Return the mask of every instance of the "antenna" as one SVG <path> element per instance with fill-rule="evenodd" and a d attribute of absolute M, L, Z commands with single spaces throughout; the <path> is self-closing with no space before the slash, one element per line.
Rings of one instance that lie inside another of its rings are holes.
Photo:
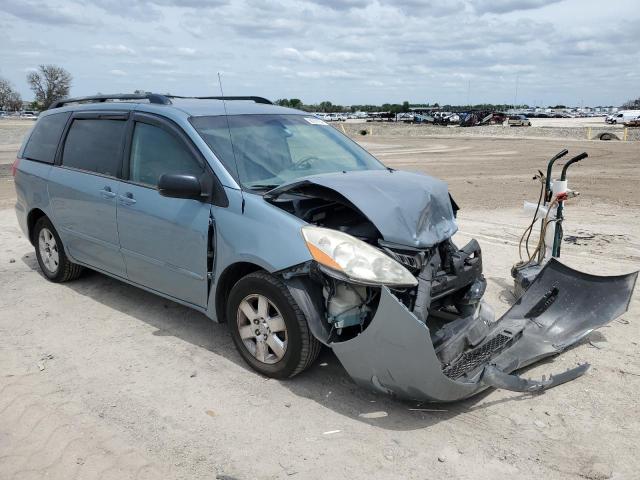
<path fill-rule="evenodd" d="M 242 198 L 242 211 L 244 214 L 244 199 L 242 187 L 240 179 L 238 164 L 235 152 L 228 114 L 226 106 L 226 101 L 224 95 L 220 72 L 217 73 L 219 84 L 225 115 L 231 148 L 233 156 L 236 173 L 236 177 L 239 184 Z"/>

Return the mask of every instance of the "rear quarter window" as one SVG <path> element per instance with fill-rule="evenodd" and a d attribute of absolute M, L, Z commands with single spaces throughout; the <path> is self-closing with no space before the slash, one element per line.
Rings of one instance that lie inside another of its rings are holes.
<path fill-rule="evenodd" d="M 55 155 L 60 138 L 71 112 L 65 112 L 44 116 L 38 120 L 23 152 L 23 157 L 27 159 L 54 164 Z"/>
<path fill-rule="evenodd" d="M 126 124 L 125 120 L 95 119 L 75 119 L 68 132 L 63 151 L 62 164 L 64 166 L 110 176 L 117 176 L 120 168 Z"/>

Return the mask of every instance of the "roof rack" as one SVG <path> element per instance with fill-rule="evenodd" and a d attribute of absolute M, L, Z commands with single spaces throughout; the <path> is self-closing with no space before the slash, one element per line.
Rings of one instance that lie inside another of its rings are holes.
<path fill-rule="evenodd" d="M 190 99 L 198 99 L 209 100 L 207 99 L 218 100 L 233 101 L 237 100 L 242 101 L 253 101 L 256 103 L 274 105 L 271 101 L 263 97 L 257 96 L 188 96 L 166 95 L 167 98 Z"/>
<path fill-rule="evenodd" d="M 101 103 L 110 100 L 148 100 L 149 103 L 167 105 L 172 103 L 170 98 L 183 99 L 207 99 L 231 101 L 239 100 L 252 101 L 256 103 L 273 105 L 271 101 L 265 98 L 257 96 L 200 96 L 192 97 L 172 95 L 166 95 L 151 93 L 148 92 L 143 94 L 121 94 L 99 95 L 82 97 L 68 98 L 56 101 L 48 109 L 58 108 L 71 103 Z"/>
<path fill-rule="evenodd" d="M 165 104 L 163 105 L 171 104 L 171 102 L 167 96 L 153 93 L 146 93 L 142 94 L 121 94 L 99 95 L 82 97 L 68 98 L 56 101 L 48 109 L 58 108 L 71 103 L 100 103 L 105 102 L 108 100 L 147 100 L 151 103 L 158 104 Z"/>

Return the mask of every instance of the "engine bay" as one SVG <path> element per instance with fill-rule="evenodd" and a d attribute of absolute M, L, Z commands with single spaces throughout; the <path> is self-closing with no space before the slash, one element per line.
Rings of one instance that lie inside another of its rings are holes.
<path fill-rule="evenodd" d="M 494 319 L 492 310 L 480 302 L 487 286 L 482 271 L 482 254 L 479 244 L 474 239 L 460 249 L 449 238 L 429 248 L 418 248 L 386 242 L 378 229 L 359 209 L 343 196 L 324 187 L 312 187 L 300 192 L 293 191 L 268 200 L 280 208 L 311 224 L 344 232 L 370 244 L 406 268 L 417 279 L 417 287 L 391 289 L 392 294 L 410 311 L 427 326 L 444 370 L 451 367 L 468 349 L 478 345 L 486 336 Z M 380 286 L 360 285 L 320 265 L 310 265 L 308 270 L 313 289 L 321 292 L 322 318 L 329 332 L 327 343 L 343 342 L 353 338 L 364 330 L 375 314 L 380 297 Z"/>

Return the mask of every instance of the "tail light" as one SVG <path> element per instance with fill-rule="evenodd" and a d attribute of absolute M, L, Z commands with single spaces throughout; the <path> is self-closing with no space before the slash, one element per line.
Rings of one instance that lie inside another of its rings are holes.
<path fill-rule="evenodd" d="M 13 177 L 15 177 L 17 172 L 18 167 L 20 160 L 20 159 L 18 156 L 13 163 L 11 169 L 11 173 Z"/>

